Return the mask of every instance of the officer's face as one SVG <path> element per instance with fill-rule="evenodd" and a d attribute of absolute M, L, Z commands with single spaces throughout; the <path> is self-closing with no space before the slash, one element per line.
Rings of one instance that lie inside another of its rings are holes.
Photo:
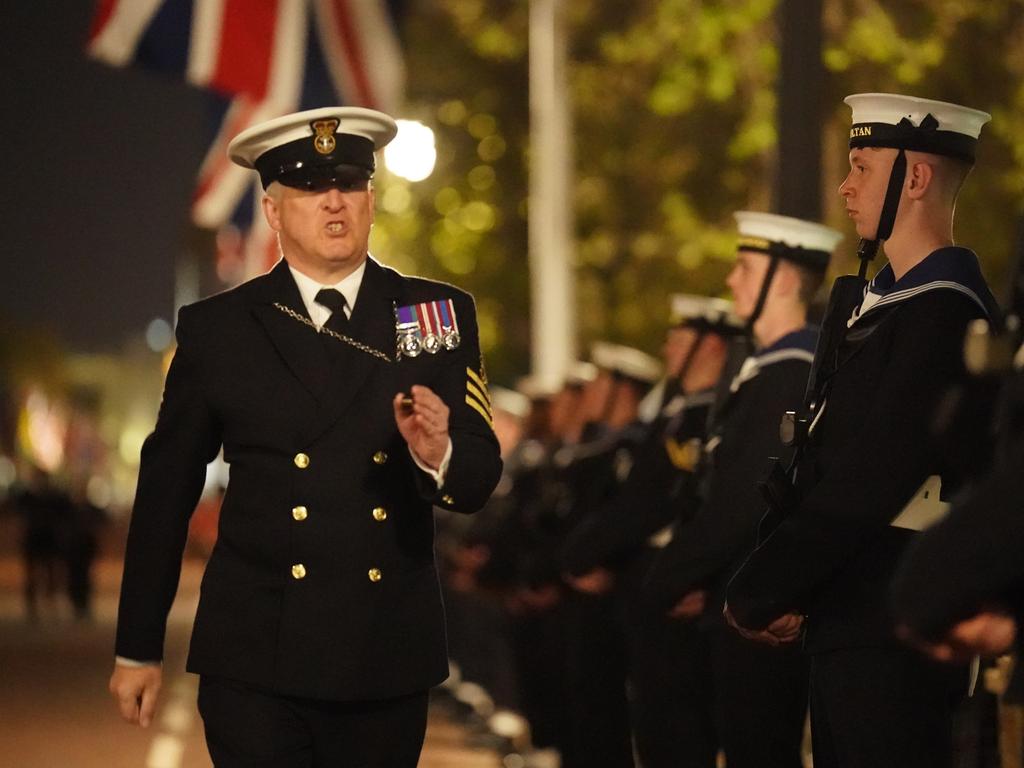
<path fill-rule="evenodd" d="M 307 191 L 278 184 L 264 199 L 264 210 L 270 227 L 279 234 L 283 254 L 290 264 L 322 282 L 336 282 L 361 264 L 366 258 L 370 231 L 374 216 L 374 194 L 372 188 L 356 191 L 342 191 L 334 187 L 321 191 Z"/>
<path fill-rule="evenodd" d="M 854 222 L 858 236 L 864 239 L 875 239 L 878 229 L 878 225 L 893 163 L 898 153 L 896 149 L 882 148 L 860 148 L 849 151 L 850 172 L 839 188 L 839 193 L 844 200 L 848 215 Z"/>
<path fill-rule="evenodd" d="M 726 282 L 733 295 L 735 314 L 740 318 L 745 320 L 752 315 L 760 292 L 762 283 L 767 272 L 770 260 L 769 256 L 754 251 L 740 250 L 733 268 L 727 277 Z"/>

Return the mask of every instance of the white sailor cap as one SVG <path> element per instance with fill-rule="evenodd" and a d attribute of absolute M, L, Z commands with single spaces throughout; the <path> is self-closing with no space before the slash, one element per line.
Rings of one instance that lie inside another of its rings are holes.
<path fill-rule="evenodd" d="M 700 295 L 679 293 L 671 295 L 670 314 L 670 321 L 673 326 L 693 328 L 700 331 L 713 332 L 725 335 L 737 334 L 743 332 L 744 322 L 733 313 L 733 302 L 722 299 Z"/>
<path fill-rule="evenodd" d="M 501 411 L 522 420 L 528 416 L 531 406 L 530 398 L 523 393 L 497 386 L 491 386 L 490 391 L 492 408 L 496 411 Z"/>
<path fill-rule="evenodd" d="M 569 365 L 564 378 L 564 384 L 567 386 L 581 387 L 597 378 L 598 370 L 596 366 L 592 363 L 584 361 L 574 361 Z"/>
<path fill-rule="evenodd" d="M 649 384 L 656 382 L 662 376 L 662 365 L 657 359 L 637 349 L 622 345 L 599 341 L 594 343 L 591 350 L 591 361 L 599 368 L 620 376 Z"/>
<path fill-rule="evenodd" d="M 844 100 L 852 109 L 852 126 L 850 132 L 850 148 L 871 147 L 885 147 L 917 151 L 954 157 L 973 163 L 976 143 L 983 125 L 992 118 L 988 113 L 951 103 L 896 94 L 876 93 L 864 93 L 847 96 Z"/>
<path fill-rule="evenodd" d="M 369 178 L 375 168 L 374 152 L 389 143 L 397 134 L 397 126 L 393 118 L 378 111 L 356 107 L 327 107 L 285 115 L 250 127 L 234 138 L 228 146 L 228 154 L 232 161 L 243 167 L 258 170 L 264 190 L 274 181 L 290 186 L 308 189 L 322 189 L 350 178 Z"/>
<path fill-rule="evenodd" d="M 843 236 L 840 232 L 822 224 L 792 217 L 769 213 L 748 211 L 739 211 L 734 213 L 739 233 L 738 250 L 750 250 L 789 260 L 818 272 L 825 272 L 833 251 Z"/>
<path fill-rule="evenodd" d="M 552 398 L 561 388 L 560 380 L 556 377 L 546 377 L 535 374 L 519 377 L 516 382 L 516 390 L 524 396 L 533 401 Z"/>

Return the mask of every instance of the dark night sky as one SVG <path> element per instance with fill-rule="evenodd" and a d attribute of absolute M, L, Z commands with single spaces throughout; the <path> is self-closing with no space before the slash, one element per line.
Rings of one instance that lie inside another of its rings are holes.
<path fill-rule="evenodd" d="M 204 100 L 186 85 L 136 70 L 112 68 L 86 58 L 83 51 L 93 7 L 93 0 L 10 0 L 0 14 L 0 96 L 3 178 L 0 202 L 3 271 L 0 283 L 0 318 L 21 327 L 49 325 L 71 350 L 117 350 L 128 335 L 139 334 L 156 315 L 169 320 L 173 311 L 174 264 L 183 251 L 188 224 L 188 207 L 195 174 L 204 152 Z"/>

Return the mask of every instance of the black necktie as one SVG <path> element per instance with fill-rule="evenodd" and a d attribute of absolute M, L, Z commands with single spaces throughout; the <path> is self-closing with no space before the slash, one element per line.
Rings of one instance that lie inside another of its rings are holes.
<path fill-rule="evenodd" d="M 347 304 L 345 297 L 341 292 L 333 288 L 323 288 L 315 295 L 315 302 L 331 310 L 331 314 L 324 326 L 330 329 L 341 332 L 347 328 L 348 320 L 344 311 Z"/>

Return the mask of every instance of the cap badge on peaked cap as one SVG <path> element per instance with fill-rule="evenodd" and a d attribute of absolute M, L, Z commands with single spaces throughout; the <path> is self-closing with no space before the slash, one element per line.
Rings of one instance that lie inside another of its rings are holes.
<path fill-rule="evenodd" d="M 311 126 L 315 133 L 314 140 L 314 147 L 316 151 L 322 155 L 329 155 L 336 149 L 336 140 L 334 136 L 339 124 L 338 118 L 312 121 Z"/>

